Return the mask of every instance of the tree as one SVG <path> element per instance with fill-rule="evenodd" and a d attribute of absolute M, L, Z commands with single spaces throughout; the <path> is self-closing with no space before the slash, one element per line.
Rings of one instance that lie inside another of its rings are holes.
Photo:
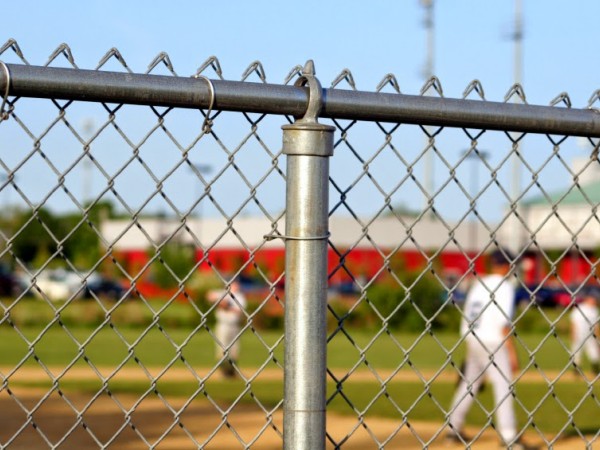
<path fill-rule="evenodd" d="M 68 260 L 79 268 L 90 269 L 102 256 L 101 242 L 98 233 L 103 219 L 114 217 L 114 208 L 111 202 L 98 202 L 88 210 L 87 216 L 81 212 L 64 214 L 59 216 L 52 214 L 47 208 L 41 208 L 35 213 L 29 210 L 17 213 L 10 232 L 14 237 L 12 248 L 15 255 L 25 263 L 30 265 L 39 266 L 45 262 L 60 249 L 60 257 Z"/>
<path fill-rule="evenodd" d="M 163 288 L 168 288 L 177 287 L 180 280 L 185 281 L 193 273 L 192 270 L 196 264 L 194 247 L 176 242 L 169 242 L 161 248 L 158 258 L 152 264 L 152 276 L 157 285 Z"/>
<path fill-rule="evenodd" d="M 13 253 L 21 260 L 27 264 L 31 264 L 37 259 L 41 257 L 47 258 L 58 250 L 58 245 L 61 225 L 59 220 L 49 211 L 44 208 L 40 208 L 37 212 L 27 211 L 17 213 L 11 233 L 13 237 L 12 248 Z"/>

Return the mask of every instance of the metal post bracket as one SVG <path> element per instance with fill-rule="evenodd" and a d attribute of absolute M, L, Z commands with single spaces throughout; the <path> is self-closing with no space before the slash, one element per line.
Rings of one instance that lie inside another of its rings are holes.
<path fill-rule="evenodd" d="M 303 118 L 297 121 L 304 123 L 317 123 L 318 117 L 323 105 L 322 87 L 315 75 L 315 69 L 313 60 L 308 60 L 303 69 L 302 74 L 296 81 L 294 85 L 298 87 L 304 86 L 308 84 L 309 90 L 309 99 L 307 109 Z"/>
<path fill-rule="evenodd" d="M 310 60 L 306 63 L 301 76 L 295 81 L 295 86 L 300 87 L 308 85 L 309 92 L 307 108 L 303 117 L 292 124 L 281 126 L 284 132 L 283 137 L 283 153 L 287 155 L 305 155 L 329 157 L 333 155 L 333 135 L 335 127 L 318 123 L 318 117 L 321 111 L 323 104 L 323 89 L 315 74 L 314 62 Z M 303 131 L 311 131 L 311 133 L 303 133 Z M 308 140 L 312 141 L 309 143 L 304 141 Z"/>

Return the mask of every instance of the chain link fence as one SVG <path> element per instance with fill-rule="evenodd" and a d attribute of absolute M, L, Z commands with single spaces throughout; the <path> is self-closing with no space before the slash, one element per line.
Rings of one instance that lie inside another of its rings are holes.
<path fill-rule="evenodd" d="M 261 62 L 253 62 L 237 81 L 227 81 L 215 56 L 203 63 L 193 78 L 178 75 L 167 54 L 159 54 L 144 74 L 134 73 L 116 48 L 108 52 L 93 71 L 79 69 L 68 46 L 62 44 L 42 66 L 30 65 L 15 40 L 1 46 L 0 89 L 4 94 L 0 127 L 1 274 L 0 365 L 0 448 L 362 448 L 493 448 L 498 445 L 549 448 L 594 448 L 599 435 L 598 275 L 600 90 L 583 109 L 572 108 L 568 95 L 559 95 L 546 107 L 528 105 L 522 86 L 511 87 L 503 102 L 489 102 L 479 81 L 468 85 L 461 99 L 448 99 L 434 76 L 416 97 L 403 94 L 394 75 L 386 75 L 373 92 L 359 91 L 348 69 L 321 90 L 310 65 L 294 67 L 281 84 L 269 84 Z M 502 310 L 503 296 L 485 277 L 499 249 L 510 267 L 499 286 L 510 286 L 510 308 Z M 509 326 L 497 347 L 490 348 L 479 325 L 496 308 L 496 322 Z M 482 282 L 488 301 L 473 314 L 468 299 Z M 512 344 L 520 363 L 510 371 L 502 360 Z M 466 400 L 474 401 L 468 416 L 459 418 Z M 506 415 L 515 417 L 514 431 L 506 431 Z M 478 345 L 485 350 L 482 361 L 471 352 Z"/>

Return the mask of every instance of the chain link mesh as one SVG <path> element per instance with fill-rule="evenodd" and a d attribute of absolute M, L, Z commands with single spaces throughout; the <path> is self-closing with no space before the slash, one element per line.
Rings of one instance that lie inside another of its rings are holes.
<path fill-rule="evenodd" d="M 0 200 L 4 212 L 1 225 L 2 297 L 0 380 L 0 448 L 281 448 L 282 441 L 284 244 L 271 238 L 284 228 L 285 184 L 280 127 L 294 119 L 250 113 L 229 113 L 21 98 L 8 98 L 0 128 Z M 598 361 L 581 359 L 583 348 L 597 347 L 597 316 L 586 315 L 584 298 L 597 296 L 598 200 L 598 139 L 545 135 L 331 119 L 338 130 L 331 164 L 328 341 L 328 448 L 490 448 L 500 441 L 490 382 L 476 398 L 463 435 L 451 445 L 447 441 L 454 388 L 463 379 L 474 390 L 463 365 L 469 333 L 459 333 L 459 321 L 469 319 L 462 310 L 468 290 L 485 272 L 489 254 L 498 247 L 511 254 L 511 279 L 518 300 L 510 331 L 521 362 L 501 399 L 513 398 L 519 439 L 526 445 L 557 448 L 592 448 L 598 439 Z M 241 317 L 230 338 L 224 339 L 215 316 L 227 302 Z M 132 72 L 118 49 L 110 49 L 95 69 Z M 44 65 L 79 68 L 65 43 L 53 52 Z M 168 55 L 162 52 L 149 65 L 145 73 L 178 76 Z M 267 83 L 266 69 L 256 60 L 241 74 L 241 81 Z M 4 61 L 30 64 L 12 39 L 0 48 Z M 195 74 L 225 79 L 218 59 L 211 56 Z M 357 90 L 353 74 L 346 68 L 329 87 Z M 441 81 L 433 76 L 422 88 L 421 95 L 444 97 Z M 588 340 L 572 341 L 571 317 L 580 315 Z M 486 100 L 482 85 L 474 80 L 463 92 L 464 99 Z M 375 91 L 402 93 L 392 74 L 385 76 Z M 523 88 L 515 84 L 503 101 L 527 104 Z M 552 107 L 572 107 L 567 93 L 553 99 Z M 303 69 L 296 65 L 283 82 L 291 84 Z M 600 104 L 600 91 L 594 92 L 587 106 L 593 110 Z M 498 367 L 493 356 L 485 367 Z"/>

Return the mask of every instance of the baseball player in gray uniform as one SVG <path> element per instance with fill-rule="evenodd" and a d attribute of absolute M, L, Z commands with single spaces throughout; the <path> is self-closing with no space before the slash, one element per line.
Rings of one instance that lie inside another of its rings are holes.
<path fill-rule="evenodd" d="M 228 378 L 236 376 L 235 365 L 239 357 L 240 347 L 238 335 L 241 329 L 241 321 L 246 304 L 246 299 L 241 289 L 240 283 L 237 279 L 233 279 L 229 285 L 229 291 L 223 290 L 217 290 L 209 292 L 207 296 L 208 300 L 216 304 L 216 355 L 217 359 L 224 359 L 220 367 L 224 376 Z"/>
<path fill-rule="evenodd" d="M 497 250 L 490 255 L 491 273 L 476 279 L 468 292 L 464 307 L 464 314 L 461 326 L 461 333 L 465 338 L 467 348 L 464 373 L 455 393 L 450 411 L 449 420 L 450 430 L 446 436 L 448 442 L 467 444 L 469 440 L 462 432 L 466 416 L 485 376 L 492 387 L 496 411 L 496 427 L 503 445 L 516 450 L 530 448 L 517 439 L 516 421 L 513 407 L 512 386 L 512 375 L 518 368 L 517 354 L 511 336 L 515 297 L 515 290 L 509 278 L 513 259 L 508 252 Z"/>
<path fill-rule="evenodd" d="M 581 367 L 583 360 L 583 354 L 586 354 L 591 364 L 592 369 L 596 375 L 600 372 L 600 348 L 597 340 L 599 328 L 598 322 L 600 318 L 597 303 L 598 291 L 587 290 L 584 293 L 582 300 L 573 306 L 570 314 L 573 361 L 576 367 Z"/>

